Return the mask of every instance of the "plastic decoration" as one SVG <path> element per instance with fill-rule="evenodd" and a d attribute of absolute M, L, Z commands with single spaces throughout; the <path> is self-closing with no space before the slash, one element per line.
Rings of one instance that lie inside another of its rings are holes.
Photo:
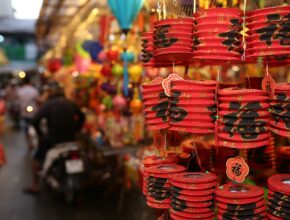
<path fill-rule="evenodd" d="M 240 183 L 244 182 L 244 181 L 246 177 L 249 173 L 249 167 L 245 161 L 243 157 L 237 156 L 238 157 L 228 159 L 226 163 L 226 167 L 227 167 L 226 171 L 228 178 L 236 182 Z"/>
<path fill-rule="evenodd" d="M 139 12 L 143 5 L 144 1 L 145 0 L 125 0 L 121 1 L 117 0 L 108 0 L 108 2 L 109 6 L 117 20 L 122 31 L 123 31 L 126 35 L 131 28 L 132 24 Z"/>
<path fill-rule="evenodd" d="M 290 137 L 290 83 L 282 83 L 276 85 L 275 92 L 274 96 L 271 102 L 270 113 L 271 111 L 271 121 L 270 119 L 271 130 L 277 134 L 281 136 L 288 137 Z"/>
<path fill-rule="evenodd" d="M 244 149 L 255 148 L 267 145 L 270 141 L 270 137 L 269 114 L 268 110 L 269 104 L 269 99 L 267 93 L 260 90 L 250 89 L 230 88 L 228 89 L 223 89 L 219 91 L 219 98 L 218 134 L 218 145 L 233 148 Z"/>

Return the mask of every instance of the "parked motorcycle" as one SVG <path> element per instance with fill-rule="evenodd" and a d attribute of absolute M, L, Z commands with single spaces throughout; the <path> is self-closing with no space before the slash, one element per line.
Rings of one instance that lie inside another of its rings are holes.
<path fill-rule="evenodd" d="M 55 191 L 64 193 L 65 200 L 69 204 L 73 204 L 75 203 L 82 188 L 82 183 L 84 179 L 84 171 L 85 173 L 84 163 L 82 155 L 83 153 L 78 144 L 74 142 L 66 143 L 59 144 L 53 148 L 48 152 L 44 163 L 43 168 L 42 174 L 46 183 Z"/>

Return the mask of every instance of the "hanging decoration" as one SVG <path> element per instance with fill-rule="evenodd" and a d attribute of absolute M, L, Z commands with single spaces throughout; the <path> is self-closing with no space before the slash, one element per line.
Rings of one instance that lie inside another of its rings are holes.
<path fill-rule="evenodd" d="M 83 73 L 87 71 L 91 63 L 91 57 L 89 53 L 83 47 L 83 43 L 85 42 L 79 41 L 76 45 L 76 50 L 75 61 L 77 69 L 80 73 Z"/>
<path fill-rule="evenodd" d="M 290 174 L 275 174 L 268 179 L 268 202 L 267 217 L 270 219 L 289 219 L 290 215 L 289 211 L 290 195 Z"/>
<path fill-rule="evenodd" d="M 275 94 L 271 102 L 271 106 L 269 110 L 271 113 L 271 121 L 270 119 L 271 130 L 277 134 L 281 136 L 288 137 L 290 137 L 290 84 L 288 83 L 280 83 L 282 84 L 277 84 L 275 90 Z"/>
<path fill-rule="evenodd" d="M 217 185 L 217 176 L 211 173 L 189 172 L 188 173 L 184 173 L 173 175 L 169 182 L 172 186 L 171 191 L 171 201 L 170 216 L 174 219 L 197 219 L 195 218 L 204 219 L 214 219 L 214 211 L 213 207 L 214 203 L 214 192 Z"/>
<path fill-rule="evenodd" d="M 185 167 L 178 165 L 173 165 L 163 164 L 161 165 L 151 166 L 148 168 L 146 168 L 147 178 L 147 190 L 148 190 L 146 195 L 147 205 L 153 208 L 160 209 L 170 209 L 171 197 L 170 187 L 171 188 L 170 180 L 174 174 L 182 173 L 185 171 Z"/>
<path fill-rule="evenodd" d="M 121 29 L 123 33 L 127 34 L 130 31 L 132 24 L 136 18 L 139 12 L 143 5 L 144 1 L 145 0 L 125 0 L 121 1 L 117 0 L 107 0 L 108 4 L 113 14 L 117 20 Z"/>
<path fill-rule="evenodd" d="M 228 178 L 235 182 L 241 183 L 244 182 L 244 181 L 246 177 L 249 173 L 249 167 L 243 157 L 237 156 L 238 157 L 228 159 L 226 163 L 226 167 L 227 167 L 226 171 Z"/>
<path fill-rule="evenodd" d="M 255 148 L 267 145 L 270 141 L 269 112 L 268 113 L 269 103 L 268 94 L 261 90 L 249 89 L 230 88 L 228 89 L 223 89 L 219 91 L 219 100 L 218 133 L 219 141 L 218 145 L 228 147 L 242 149 Z"/>
<path fill-rule="evenodd" d="M 266 210 L 265 203 L 263 197 L 264 193 L 263 188 L 251 185 L 244 184 L 240 185 L 230 183 L 225 185 L 218 187 L 215 193 L 216 197 L 217 205 L 217 215 L 218 219 L 237 219 L 242 218 L 245 216 L 250 216 L 251 219 L 265 219 L 266 214 Z"/>
<path fill-rule="evenodd" d="M 288 34 L 290 30 L 289 21 L 290 6 L 282 6 L 280 7 L 273 7 L 255 10 L 247 13 L 247 26 L 249 29 L 249 37 L 247 37 L 247 57 L 281 56 L 290 55 L 290 46 Z M 290 60 L 288 58 L 287 61 L 284 65 Z"/>
<path fill-rule="evenodd" d="M 143 97 L 145 120 L 147 125 L 147 129 L 150 130 L 156 130 L 165 129 L 169 128 L 169 99 L 166 95 L 162 86 L 163 77 L 158 77 L 157 78 L 150 82 L 150 84 L 143 84 L 143 92 L 142 90 Z"/>
<path fill-rule="evenodd" d="M 193 41 L 193 18 L 177 18 L 175 19 L 167 19 L 155 22 L 154 25 L 153 37 L 154 41 L 153 40 L 154 49 L 153 51 L 155 63 L 164 63 L 165 67 L 169 62 L 176 62 L 176 64 L 179 62 L 189 62 L 191 57 Z"/>
<path fill-rule="evenodd" d="M 192 80 L 176 80 L 172 82 L 171 94 L 170 117 L 170 130 L 186 132 L 198 134 L 213 134 L 215 129 L 215 125 L 216 105 L 215 98 L 216 82 L 208 80 L 204 81 Z"/>
<path fill-rule="evenodd" d="M 237 8 L 211 8 L 209 9 L 202 9 L 196 12 L 194 16 L 196 19 L 196 23 L 194 35 L 196 38 L 195 43 L 196 41 L 195 49 L 193 53 L 193 59 L 200 59 L 203 61 L 208 62 L 210 59 L 212 64 L 216 63 L 220 63 L 226 61 L 240 61 L 243 50 L 241 42 L 242 20 L 242 11 Z M 220 62 L 216 61 L 220 60 Z"/>

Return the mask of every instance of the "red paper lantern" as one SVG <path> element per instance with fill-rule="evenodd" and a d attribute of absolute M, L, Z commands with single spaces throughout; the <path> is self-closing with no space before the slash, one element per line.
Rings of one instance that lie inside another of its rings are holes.
<path fill-rule="evenodd" d="M 57 58 L 53 59 L 50 59 L 48 62 L 47 67 L 49 71 L 53 73 L 57 71 L 61 68 L 62 64 L 61 60 L 60 59 L 56 59 Z"/>

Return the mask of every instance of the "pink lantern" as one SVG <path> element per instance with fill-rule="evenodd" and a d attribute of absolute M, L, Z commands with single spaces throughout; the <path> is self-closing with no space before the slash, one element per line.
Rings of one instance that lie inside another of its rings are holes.
<path fill-rule="evenodd" d="M 126 100 L 122 95 L 118 94 L 114 97 L 113 102 L 114 107 L 119 108 L 117 109 L 122 109 L 122 108 L 126 107 Z"/>
<path fill-rule="evenodd" d="M 81 55 L 77 54 L 75 56 L 75 62 L 77 69 L 80 73 L 86 72 L 89 67 L 91 63 L 91 62 L 90 58 L 82 57 Z"/>
<path fill-rule="evenodd" d="M 107 56 L 105 51 L 103 49 L 98 55 L 98 60 L 103 63 L 104 62 L 107 60 Z"/>

